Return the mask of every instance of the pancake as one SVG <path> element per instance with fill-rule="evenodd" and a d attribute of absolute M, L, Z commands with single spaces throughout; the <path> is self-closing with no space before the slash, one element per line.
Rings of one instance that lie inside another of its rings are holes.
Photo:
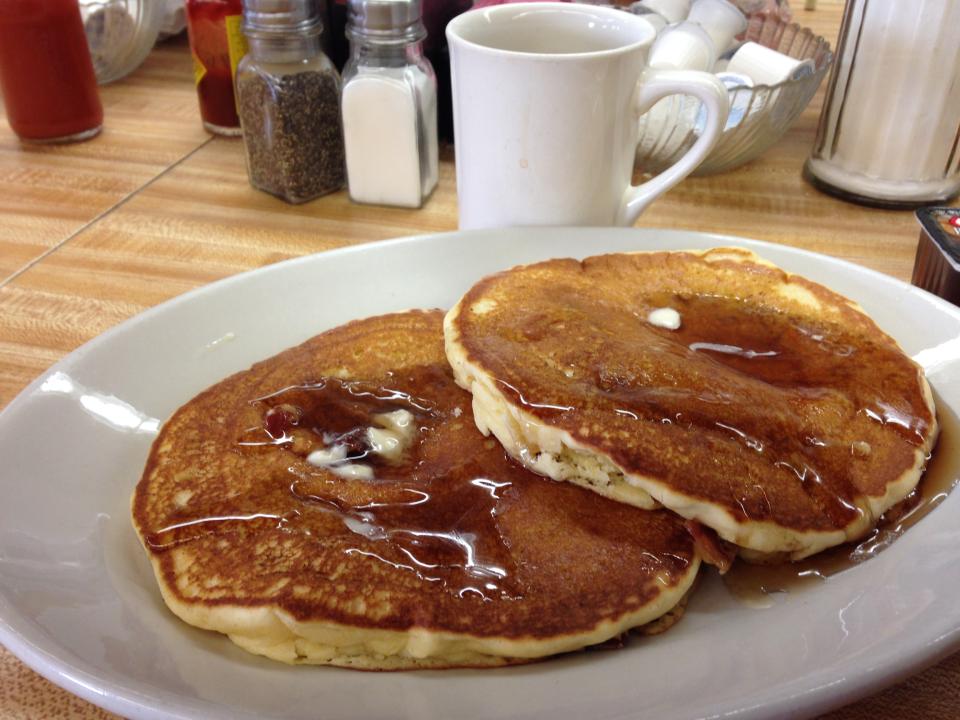
<path fill-rule="evenodd" d="M 411 312 L 355 322 L 330 331 L 216 384 L 180 408 L 160 430 L 132 502 L 133 522 L 150 559 L 166 605 L 187 624 L 224 633 L 248 651 L 290 663 L 329 664 L 369 670 L 504 665 L 583 648 L 666 616 L 651 632 L 671 624 L 698 570 L 699 556 L 682 520 L 668 511 L 642 511 L 533 474 L 508 458 L 499 444 L 476 431 L 468 394 L 456 385 L 443 353 L 442 311 Z"/>
<path fill-rule="evenodd" d="M 583 486 L 624 503 L 646 508 L 661 505 L 711 529 L 752 560 L 799 559 L 865 534 L 886 510 L 907 496 L 916 485 L 938 434 L 932 397 L 921 369 L 854 303 L 816 283 L 781 270 L 743 249 L 716 249 L 705 252 L 659 252 L 597 256 L 583 261 L 560 259 L 519 267 L 485 278 L 467 292 L 445 318 L 446 352 L 458 383 L 473 394 L 474 415 L 482 432 L 494 434 L 512 456 L 536 472 Z"/>

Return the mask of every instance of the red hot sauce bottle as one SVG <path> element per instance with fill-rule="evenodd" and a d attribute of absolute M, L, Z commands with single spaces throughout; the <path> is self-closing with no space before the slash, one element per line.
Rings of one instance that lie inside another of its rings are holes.
<path fill-rule="evenodd" d="M 84 140 L 97 134 L 102 126 L 103 114 L 94 71 L 77 0 L 3 0 L 0 4 L 0 84 L 8 121 L 14 132 L 23 140 L 46 142 L 64 142 Z"/>
<path fill-rule="evenodd" d="M 186 0 L 188 31 L 194 66 L 194 73 L 203 125 L 210 132 L 222 135 L 239 136 L 241 132 L 234 94 L 234 81 L 237 65 L 247 50 L 246 41 L 241 31 L 242 15 L 242 0 Z"/>

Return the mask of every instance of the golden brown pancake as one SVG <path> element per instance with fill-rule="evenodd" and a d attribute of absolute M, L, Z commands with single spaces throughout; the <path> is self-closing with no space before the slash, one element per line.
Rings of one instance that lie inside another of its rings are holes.
<path fill-rule="evenodd" d="M 162 427 L 133 498 L 133 518 L 169 608 L 189 624 L 225 633 L 245 649 L 290 663 L 321 663 L 369 669 L 497 665 L 524 661 L 604 641 L 672 611 L 692 584 L 700 561 L 680 518 L 666 511 L 642 511 L 530 473 L 509 459 L 500 446 L 476 431 L 468 394 L 456 386 L 443 352 L 442 312 L 412 312 L 358 321 L 330 331 L 222 381 L 187 403 Z"/>
<path fill-rule="evenodd" d="M 719 249 L 706 252 L 659 252 L 599 256 L 583 260 L 553 260 L 506 271 L 479 281 L 445 317 L 446 351 L 458 382 L 474 394 L 474 414 L 482 431 L 493 433 L 513 456 L 537 472 L 578 483 L 615 499 L 643 507 L 660 504 L 709 527 L 751 556 L 785 553 L 797 559 L 864 534 L 884 512 L 914 489 L 938 433 L 929 387 L 920 369 L 857 305 L 820 285 L 783 271 L 740 249 Z"/>

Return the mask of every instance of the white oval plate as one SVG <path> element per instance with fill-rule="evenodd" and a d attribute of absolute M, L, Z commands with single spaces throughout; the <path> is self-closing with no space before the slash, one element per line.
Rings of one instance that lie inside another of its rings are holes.
<path fill-rule="evenodd" d="M 331 668 L 289 667 L 248 655 L 221 636 L 187 627 L 165 609 L 128 519 L 128 500 L 160 421 L 202 389 L 229 374 L 349 319 L 415 307 L 448 307 L 480 276 L 514 264 L 557 256 L 584 256 L 602 252 L 739 245 L 855 299 L 925 367 L 944 404 L 960 412 L 960 309 L 894 279 L 835 259 L 766 243 L 688 232 L 606 229 L 529 229 L 446 234 L 399 240 L 334 251 L 267 267 L 204 287 L 137 316 L 79 349 L 35 381 L 0 416 L 0 640 L 39 673 L 92 702 L 132 718 L 288 718 L 445 720 L 449 718 L 776 718 L 809 716 L 866 694 L 944 656 L 960 645 L 960 577 L 956 559 L 960 541 L 960 493 L 955 493 L 883 553 L 812 590 L 785 596 L 766 611 L 746 607 L 727 594 L 712 572 L 693 597 L 683 622 L 664 635 L 632 643 L 622 651 L 585 653 L 524 667 L 499 670 L 369 674 Z"/>

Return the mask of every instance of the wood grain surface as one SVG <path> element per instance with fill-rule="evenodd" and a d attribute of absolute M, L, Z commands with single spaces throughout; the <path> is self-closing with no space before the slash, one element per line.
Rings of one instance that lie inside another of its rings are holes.
<path fill-rule="evenodd" d="M 183 77 L 183 58 L 188 49 L 182 39 L 159 49 L 133 77 L 100 89 L 106 120 L 103 131 L 94 141 L 67 145 L 30 145 L 19 142 L 2 117 L 0 124 L 0 264 L 0 282 L 117 205 L 208 139 L 197 119 L 196 97 L 191 85 Z"/>
<path fill-rule="evenodd" d="M 23 145 L 0 123 L 0 409 L 11 401 L 27 384 L 63 356 L 110 327 L 158 303 L 217 279 L 291 257 L 393 237 L 453 230 L 457 225 L 455 180 L 451 148 L 444 149 L 439 188 L 421 211 L 352 205 L 343 191 L 295 208 L 249 187 L 240 140 L 209 137 L 200 127 L 188 50 L 182 38 L 158 46 L 141 69 L 125 80 L 101 89 L 106 116 L 104 133 L 93 141 L 69 146 Z M 851 205 L 818 193 L 801 179 L 800 170 L 813 142 L 823 91 L 777 146 L 746 167 L 716 176 L 689 179 L 653 204 L 637 225 L 707 231 L 768 240 L 841 257 L 902 279 L 909 279 L 919 230 L 911 212 L 875 210 Z M 960 719 L 960 656 L 955 656 L 903 683 L 824 717 L 834 720 L 889 718 Z M 47 718 L 103 718 L 112 716 L 51 685 L 0 647 L 0 720 Z M 815 11 L 796 10 L 796 20 L 835 42 L 842 4 L 820 0 Z"/>

